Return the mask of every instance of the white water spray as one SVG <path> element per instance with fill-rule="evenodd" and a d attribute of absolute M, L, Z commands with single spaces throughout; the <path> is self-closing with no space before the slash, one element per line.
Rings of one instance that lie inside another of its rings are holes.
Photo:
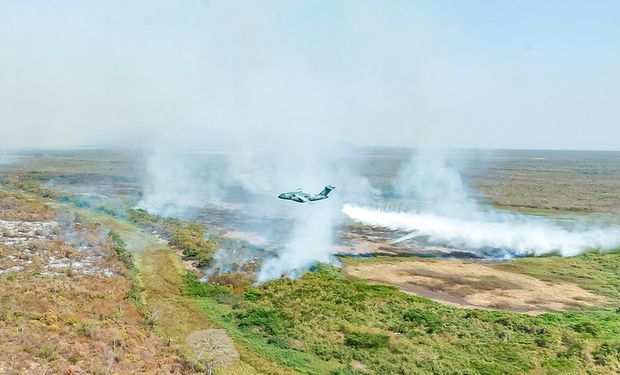
<path fill-rule="evenodd" d="M 553 252 L 557 252 L 564 256 L 572 256 L 591 249 L 609 250 L 620 246 L 620 229 L 604 228 L 586 228 L 574 230 L 566 229 L 555 223 L 520 215 L 490 215 L 490 217 L 473 220 L 458 219 L 429 213 L 393 212 L 355 206 L 346 204 L 341 211 L 353 220 L 363 224 L 395 230 L 400 230 L 410 232 L 403 240 L 410 238 L 427 237 L 430 243 L 440 244 L 445 243 L 455 247 L 471 250 L 489 248 L 501 250 L 508 256 L 540 255 Z"/>
<path fill-rule="evenodd" d="M 445 154 L 437 150 L 431 151 L 427 150 L 416 153 L 408 165 L 404 167 L 395 182 L 395 189 L 402 198 L 416 200 L 418 209 L 413 212 L 389 211 L 346 204 L 341 211 L 354 221 L 372 226 L 409 232 L 395 242 L 419 238 L 430 244 L 444 245 L 483 255 L 490 251 L 505 257 L 532 255 L 539 255 L 556 252 L 564 256 L 571 256 L 593 249 L 608 250 L 620 247 L 620 228 L 587 226 L 575 221 L 570 227 L 550 218 L 530 216 L 484 209 L 472 198 L 463 182 L 456 166 L 450 163 Z"/>

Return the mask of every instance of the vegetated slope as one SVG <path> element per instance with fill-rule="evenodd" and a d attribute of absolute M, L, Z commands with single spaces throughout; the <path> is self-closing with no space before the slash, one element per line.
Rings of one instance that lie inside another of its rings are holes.
<path fill-rule="evenodd" d="M 620 329 L 620 314 L 611 309 L 546 314 L 535 316 L 503 312 L 452 308 L 426 299 L 405 294 L 390 286 L 370 285 L 363 281 L 345 277 L 338 269 L 320 265 L 314 272 L 306 274 L 299 280 L 280 279 L 255 288 L 249 288 L 242 294 L 232 292 L 223 287 L 199 283 L 188 275 L 188 292 L 202 299 L 207 314 L 236 337 L 274 360 L 304 373 L 365 373 L 440 373 L 496 374 L 532 372 L 565 373 L 611 373 L 619 371 Z"/>

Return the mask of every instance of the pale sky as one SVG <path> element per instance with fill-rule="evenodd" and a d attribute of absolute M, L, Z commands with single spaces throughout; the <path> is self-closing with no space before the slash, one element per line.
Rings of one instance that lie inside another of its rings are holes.
<path fill-rule="evenodd" d="M 0 147 L 54 147 L 88 145 L 130 146 L 163 140 L 200 148 L 239 143 L 276 144 L 301 138 L 376 145 L 493 148 L 596 149 L 620 150 L 620 1 L 464 1 L 334 1 L 240 1 L 222 0 L 138 1 L 0 0 Z"/>

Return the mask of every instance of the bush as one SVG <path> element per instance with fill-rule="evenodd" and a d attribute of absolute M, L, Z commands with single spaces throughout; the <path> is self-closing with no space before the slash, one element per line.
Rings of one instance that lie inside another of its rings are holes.
<path fill-rule="evenodd" d="M 142 209 L 127 209 L 127 217 L 132 221 L 139 224 L 149 224 L 156 223 L 162 219 L 158 216 L 149 214 L 148 212 Z"/>
<path fill-rule="evenodd" d="M 567 334 L 562 336 L 562 343 L 565 347 L 565 351 L 557 354 L 562 358 L 581 357 L 583 350 L 583 346 L 581 342 L 577 338 Z"/>
<path fill-rule="evenodd" d="M 593 322 L 589 321 L 582 321 L 584 322 L 575 323 L 577 324 L 573 325 L 573 329 L 577 332 L 582 333 L 586 333 L 590 334 L 592 337 L 597 337 L 599 332 L 598 328 Z"/>
<path fill-rule="evenodd" d="M 48 361 L 52 361 L 56 359 L 58 356 L 54 348 L 48 345 L 44 345 L 39 352 L 38 355 L 41 358 Z"/>
<path fill-rule="evenodd" d="M 244 295 L 244 299 L 248 301 L 255 302 L 262 298 L 265 294 L 263 291 L 257 288 L 252 288 L 245 291 Z"/>
<path fill-rule="evenodd" d="M 432 311 L 419 309 L 413 309 L 408 311 L 402 316 L 405 321 L 411 322 L 418 326 L 425 327 L 427 333 L 433 333 L 437 332 L 441 329 L 442 323 L 440 318 L 437 314 Z"/>
<path fill-rule="evenodd" d="M 255 280 L 255 276 L 252 274 L 246 274 L 238 272 L 227 272 L 224 273 L 213 275 L 208 279 L 209 283 L 220 286 L 226 286 L 237 292 L 241 292 L 252 286 L 253 281 Z"/>
<path fill-rule="evenodd" d="M 543 348 L 548 347 L 551 342 L 551 338 L 549 335 L 545 334 L 541 334 L 541 335 L 536 336 L 534 340 L 536 345 Z"/>
<path fill-rule="evenodd" d="M 292 317 L 282 311 L 260 307 L 256 307 L 236 314 L 239 321 L 238 325 L 241 327 L 246 327 L 255 326 L 261 328 L 266 333 L 272 335 L 277 335 L 286 333 L 286 330 L 292 326 Z"/>
<path fill-rule="evenodd" d="M 187 272 L 184 277 L 186 287 L 183 294 L 187 295 L 201 297 L 206 297 L 220 299 L 231 294 L 232 294 L 232 290 L 225 286 L 220 286 L 202 282 L 198 279 L 196 275 L 190 272 Z"/>
<path fill-rule="evenodd" d="M 351 332 L 346 335 L 345 344 L 355 348 L 380 348 L 388 346 L 389 338 L 387 335 L 378 333 Z"/>
<path fill-rule="evenodd" d="M 122 239 L 116 232 L 110 231 L 108 235 L 114 244 L 114 250 L 117 256 L 125 265 L 127 269 L 131 270 L 135 267 L 133 254 L 126 249 L 126 243 Z"/>
<path fill-rule="evenodd" d="M 197 268 L 206 268 L 210 266 L 213 254 L 217 245 L 216 241 L 205 239 L 206 235 L 206 228 L 200 224 L 189 222 L 184 222 L 180 220 L 153 215 L 142 209 L 128 209 L 127 216 L 130 220 L 144 228 L 157 231 L 170 241 L 170 245 L 176 249 L 181 250 L 184 260 L 195 260 Z"/>
<path fill-rule="evenodd" d="M 620 360 L 618 349 L 620 348 L 620 344 L 613 345 L 609 343 L 603 343 L 592 353 L 594 360 L 597 365 L 603 366 L 607 365 L 616 358 L 616 360 Z"/>
<path fill-rule="evenodd" d="M 113 231 L 109 231 L 108 234 L 108 235 L 114 244 L 115 244 L 122 247 L 126 247 L 126 243 L 124 242 L 119 234 Z"/>

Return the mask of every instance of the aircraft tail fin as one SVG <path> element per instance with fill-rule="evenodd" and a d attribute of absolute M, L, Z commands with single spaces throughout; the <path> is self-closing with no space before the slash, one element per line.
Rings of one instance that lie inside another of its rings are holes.
<path fill-rule="evenodd" d="M 326 186 L 325 186 L 324 190 L 319 193 L 319 195 L 323 195 L 323 196 L 327 197 L 330 192 L 335 189 L 335 187 L 330 185 Z"/>

